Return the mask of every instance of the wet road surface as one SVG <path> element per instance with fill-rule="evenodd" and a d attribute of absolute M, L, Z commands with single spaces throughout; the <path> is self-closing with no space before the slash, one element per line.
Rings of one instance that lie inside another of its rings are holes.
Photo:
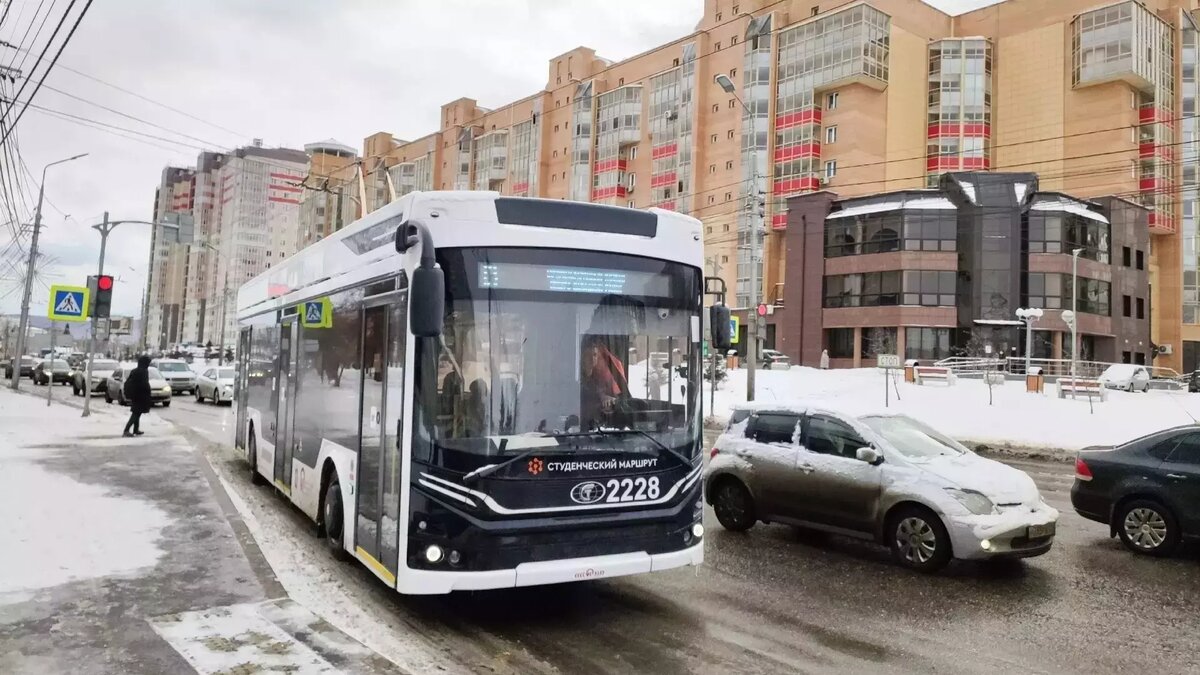
<path fill-rule="evenodd" d="M 1022 562 L 954 563 L 938 576 L 921 576 L 893 565 L 884 549 L 844 537 L 802 532 L 788 526 L 759 524 L 745 534 L 725 532 L 707 512 L 706 566 L 601 582 L 428 598 L 405 598 L 389 592 L 362 567 L 334 562 L 313 535 L 313 525 L 269 489 L 250 486 L 245 461 L 229 446 L 231 410 L 181 401 L 162 415 L 211 439 L 210 456 L 232 488 L 256 510 L 277 523 L 354 612 L 378 622 L 380 629 L 417 633 L 425 646 L 470 672 L 532 673 L 715 672 L 759 673 L 836 672 L 1126 672 L 1149 667 L 1162 674 L 1200 671 L 1200 555 L 1194 547 L 1167 561 L 1137 557 L 1108 537 L 1106 527 L 1080 518 L 1070 509 L 1071 464 L 1012 461 L 1033 476 L 1047 501 L 1062 513 L 1055 544 L 1048 555 Z"/>

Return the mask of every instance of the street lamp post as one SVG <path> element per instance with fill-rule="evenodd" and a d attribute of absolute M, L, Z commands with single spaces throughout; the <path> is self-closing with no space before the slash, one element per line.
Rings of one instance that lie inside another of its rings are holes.
<path fill-rule="evenodd" d="M 1027 376 L 1030 374 L 1032 349 L 1032 332 L 1033 324 L 1043 316 L 1043 310 L 1039 308 L 1018 308 L 1015 315 L 1026 324 L 1025 372 Z"/>
<path fill-rule="evenodd" d="M 89 153 L 83 153 L 47 164 L 43 169 L 35 213 L 34 225 L 30 248 L 29 260 L 26 275 L 18 332 L 16 338 L 15 365 L 13 372 L 10 388 L 15 391 L 19 389 L 20 376 L 20 358 L 25 348 L 25 336 L 28 326 L 30 301 L 34 276 L 38 242 L 40 232 L 46 173 L 50 167 L 85 157 Z"/>
<path fill-rule="evenodd" d="M 93 315 L 91 319 L 91 332 L 88 342 L 88 351 L 84 377 L 85 393 L 82 417 L 90 416 L 90 404 L 92 396 L 91 381 L 92 365 L 94 356 L 97 327 L 97 318 Z M 110 221 L 107 210 L 103 216 L 102 222 L 91 227 L 100 233 L 101 241 L 97 276 L 103 276 L 107 239 L 112 230 L 122 223 L 135 223 L 157 225 L 148 221 L 136 220 L 126 220 Z M 179 224 L 161 222 L 156 224 L 165 227 L 179 229 Z"/>
<path fill-rule="evenodd" d="M 757 138 L 755 126 L 755 115 L 736 92 L 736 87 L 731 79 L 725 74 L 715 76 L 715 83 L 726 93 L 731 95 L 739 102 L 749 118 L 750 123 L 749 132 L 751 137 L 750 154 L 752 183 L 749 202 L 751 227 L 749 264 L 750 300 L 751 311 L 748 312 L 747 333 L 747 400 L 752 401 L 755 397 L 756 374 L 759 351 L 758 317 L 757 310 L 762 298 L 758 267 L 758 260 L 761 254 L 762 219 L 764 215 L 759 203 L 760 193 L 757 150 Z"/>
<path fill-rule="evenodd" d="M 1077 275 L 1079 255 L 1085 250 L 1081 248 L 1076 248 L 1072 250 L 1072 296 L 1071 319 L 1070 325 L 1071 331 L 1071 374 L 1073 381 L 1077 376 L 1078 346 L 1078 334 L 1077 299 L 1078 295 L 1077 282 L 1078 275 Z"/>

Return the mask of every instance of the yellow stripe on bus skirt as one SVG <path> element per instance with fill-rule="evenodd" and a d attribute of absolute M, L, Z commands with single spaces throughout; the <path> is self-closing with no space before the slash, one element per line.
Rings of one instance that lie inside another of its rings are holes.
<path fill-rule="evenodd" d="M 290 487 L 283 483 L 282 479 L 275 479 L 275 483 L 278 488 L 283 491 L 286 496 L 291 497 L 291 492 Z"/>
<path fill-rule="evenodd" d="M 394 586 L 396 581 L 396 577 L 386 567 L 367 552 L 362 547 L 356 547 L 356 553 L 360 559 L 379 575 L 382 576 L 387 583 Z"/>

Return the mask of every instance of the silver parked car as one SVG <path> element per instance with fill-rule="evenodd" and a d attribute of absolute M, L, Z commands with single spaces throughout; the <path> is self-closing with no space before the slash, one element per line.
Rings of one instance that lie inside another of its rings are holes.
<path fill-rule="evenodd" d="M 106 379 L 105 398 L 106 402 L 111 403 L 115 400 L 121 405 L 129 405 L 123 392 L 125 381 L 129 374 L 136 366 L 127 364 L 118 368 Z M 160 404 L 164 407 L 168 407 L 171 403 L 172 387 L 159 371 L 154 367 L 149 367 L 148 372 L 152 404 Z"/>
<path fill-rule="evenodd" d="M 902 415 L 882 414 L 852 415 L 809 404 L 747 404 L 735 409 L 728 429 L 718 438 L 706 471 L 706 497 L 724 528 L 743 532 L 758 522 L 780 522 L 872 540 L 889 546 L 899 564 L 921 571 L 936 571 L 952 558 L 971 559 L 1033 557 L 1051 550 L 1059 513 L 1043 501 L 1033 480 L 1025 472 L 979 456 L 918 420 Z"/>
<path fill-rule="evenodd" d="M 178 394 L 186 393 L 190 394 L 195 391 L 196 381 L 195 374 L 184 360 L 176 359 L 159 358 L 152 361 L 151 366 L 157 369 L 169 383 L 173 393 Z"/>
<path fill-rule="evenodd" d="M 84 384 L 87 377 L 87 363 L 86 359 L 74 366 L 71 375 L 71 382 L 74 395 L 83 396 L 85 391 L 90 394 L 103 393 L 106 389 L 106 381 L 119 366 L 117 361 L 109 359 L 92 359 L 90 387 Z"/>
<path fill-rule="evenodd" d="M 232 404 L 233 398 L 233 389 L 235 377 L 235 369 L 231 367 L 210 367 L 201 372 L 196 381 L 196 401 L 200 403 L 207 399 L 216 404 L 224 402 Z"/>

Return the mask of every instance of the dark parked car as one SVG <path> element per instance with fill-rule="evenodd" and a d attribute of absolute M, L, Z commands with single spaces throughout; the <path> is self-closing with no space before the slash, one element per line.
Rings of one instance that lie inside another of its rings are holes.
<path fill-rule="evenodd" d="M 32 377 L 33 370 L 37 362 L 34 356 L 21 356 L 19 369 L 20 367 L 19 377 Z M 4 379 L 12 379 L 13 370 L 13 366 L 11 362 L 5 365 Z"/>
<path fill-rule="evenodd" d="M 1084 450 L 1079 453 L 1076 462 L 1076 477 L 1071 493 L 1073 507 L 1083 517 L 1108 525 L 1110 536 L 1118 536 L 1129 549 L 1139 554 L 1169 556 L 1183 538 L 1200 538 L 1200 426 L 1193 425 L 1156 433 L 1113 448 Z"/>
<path fill-rule="evenodd" d="M 45 359 L 34 367 L 33 372 L 31 376 L 35 384 L 44 385 L 51 382 L 58 383 L 67 384 L 71 382 L 71 367 L 65 359 L 56 359 Z"/>

